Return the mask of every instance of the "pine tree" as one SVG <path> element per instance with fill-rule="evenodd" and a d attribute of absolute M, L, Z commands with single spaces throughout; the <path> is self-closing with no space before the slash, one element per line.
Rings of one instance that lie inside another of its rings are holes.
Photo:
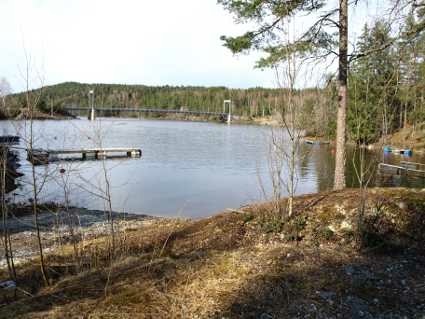
<path fill-rule="evenodd" d="M 348 125 L 351 138 L 358 143 L 368 143 L 375 142 L 382 134 L 386 135 L 395 129 L 399 120 L 398 116 L 400 108 L 400 103 L 397 94 L 398 90 L 399 74 L 398 62 L 394 48 L 385 44 L 395 41 L 390 35 L 391 30 L 388 24 L 382 21 L 377 21 L 371 29 L 366 24 L 357 45 L 359 49 L 360 58 L 355 61 L 351 68 L 349 87 L 350 87 L 350 103 L 348 111 Z M 365 52 L 373 52 L 366 55 Z"/>
<path fill-rule="evenodd" d="M 289 52 L 303 58 L 308 57 L 323 58 L 331 54 L 337 54 L 339 63 L 338 80 L 338 100 L 339 105 L 337 115 L 336 142 L 336 158 L 334 188 L 341 189 L 345 187 L 345 147 L 347 92 L 348 62 L 348 0 L 340 0 L 337 8 L 324 9 L 331 2 L 323 0 L 282 0 L 278 1 L 272 0 L 259 1 L 255 0 L 218 0 L 227 10 L 234 14 L 238 22 L 255 22 L 258 27 L 254 30 L 249 31 L 240 36 L 234 37 L 221 36 L 226 46 L 235 54 L 253 49 L 261 50 L 268 55 L 264 58 L 260 59 L 257 64 L 258 67 L 273 67 L 284 61 Z M 289 43 L 283 39 L 286 31 L 282 29 L 282 24 L 295 15 L 300 13 L 312 16 L 319 16 L 303 35 Z M 328 30 L 332 27 L 336 27 L 338 32 L 334 33 Z M 338 14 L 338 21 L 333 19 Z M 338 46 L 338 53 L 334 48 Z"/>

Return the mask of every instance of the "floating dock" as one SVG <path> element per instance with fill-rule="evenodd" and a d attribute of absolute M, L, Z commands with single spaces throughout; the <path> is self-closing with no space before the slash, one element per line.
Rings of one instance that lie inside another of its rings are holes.
<path fill-rule="evenodd" d="M 424 177 L 425 179 L 425 164 L 410 162 L 405 161 L 401 161 L 399 165 L 395 165 L 383 163 L 378 164 L 379 171 L 385 174 L 398 175 L 404 175 L 418 177 Z"/>
<path fill-rule="evenodd" d="M 98 160 L 112 158 L 137 158 L 142 156 L 142 150 L 138 148 L 91 148 L 87 149 L 73 149 L 53 150 L 35 149 L 31 150 L 27 150 L 27 158 L 32 164 L 37 165 L 47 164 L 51 162 L 63 160 L 87 160 L 91 159 Z"/>
<path fill-rule="evenodd" d="M 405 161 L 401 161 L 400 164 L 400 166 L 407 167 L 405 168 L 416 170 L 425 171 L 425 164 L 413 162 Z"/>
<path fill-rule="evenodd" d="M 325 141 L 313 139 L 304 138 L 304 140 L 303 138 L 304 143 L 312 145 L 319 145 L 326 144 L 330 144 L 330 142 L 329 141 Z"/>
<path fill-rule="evenodd" d="M 6 135 L 4 136 L 0 136 L 0 144 L 18 144 L 20 140 L 20 137 L 18 136 Z"/>

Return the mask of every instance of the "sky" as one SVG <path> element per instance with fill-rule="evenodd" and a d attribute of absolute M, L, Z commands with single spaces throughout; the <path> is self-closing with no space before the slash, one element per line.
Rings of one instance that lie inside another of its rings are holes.
<path fill-rule="evenodd" d="M 112 83 L 158 85 L 226 86 L 234 88 L 263 87 L 277 87 L 276 77 L 273 71 L 254 69 L 255 61 L 260 57 L 258 53 L 235 56 L 226 48 L 222 46 L 220 35 L 238 35 L 247 30 L 247 26 L 235 24 L 232 16 L 213 0 L 119 0 L 0 0 L 0 77 L 6 77 L 15 92 L 25 89 L 25 79 L 26 61 L 29 61 L 30 88 L 68 81 L 91 83 Z M 365 1 L 351 15 L 352 27 L 350 31 L 352 38 L 356 37 L 365 21 L 379 14 L 379 7 L 384 0 Z"/>

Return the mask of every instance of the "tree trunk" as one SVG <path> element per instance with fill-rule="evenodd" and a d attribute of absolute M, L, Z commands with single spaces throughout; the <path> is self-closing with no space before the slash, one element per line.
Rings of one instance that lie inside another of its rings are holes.
<path fill-rule="evenodd" d="M 347 94 L 347 86 L 348 64 L 347 57 L 348 37 L 348 33 L 347 29 L 348 25 L 348 0 L 340 0 L 339 25 L 340 23 L 339 36 L 339 68 L 338 83 L 339 87 L 338 96 L 339 101 L 337 117 L 336 148 L 336 157 L 334 183 L 334 190 L 340 190 L 345 188 L 345 144 L 346 122 Z"/>

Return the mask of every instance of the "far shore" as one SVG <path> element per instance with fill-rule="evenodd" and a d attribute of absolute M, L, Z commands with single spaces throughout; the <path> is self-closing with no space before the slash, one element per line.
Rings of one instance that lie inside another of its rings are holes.
<path fill-rule="evenodd" d="M 416 153 L 425 153 L 425 130 L 421 129 L 414 131 L 411 127 L 407 127 L 376 142 L 372 142 L 365 145 L 366 148 L 371 150 L 376 149 L 381 149 L 387 145 L 402 148 L 410 148 Z M 178 114 L 162 114 L 158 116 L 144 116 L 140 119 L 153 120 L 171 120 L 197 122 L 226 123 L 226 121 L 210 116 Z M 281 125 L 275 117 L 271 116 L 236 116 L 232 118 L 232 124 L 254 125 L 263 126 L 277 127 Z M 51 115 L 43 112 L 36 112 L 33 117 L 33 120 L 69 120 L 78 119 L 79 117 L 70 115 L 58 114 Z M 334 139 L 322 136 L 317 136 L 307 133 L 307 135 L 303 136 L 302 140 L 314 141 L 318 144 L 334 144 Z M 119 117 L 102 115 L 101 118 L 120 119 L 138 119 L 138 117 L 133 116 Z M 1 119 L 11 121 L 24 119 L 23 112 L 14 117 L 8 117 Z M 347 141 L 347 144 L 356 144 L 351 141 Z"/>

